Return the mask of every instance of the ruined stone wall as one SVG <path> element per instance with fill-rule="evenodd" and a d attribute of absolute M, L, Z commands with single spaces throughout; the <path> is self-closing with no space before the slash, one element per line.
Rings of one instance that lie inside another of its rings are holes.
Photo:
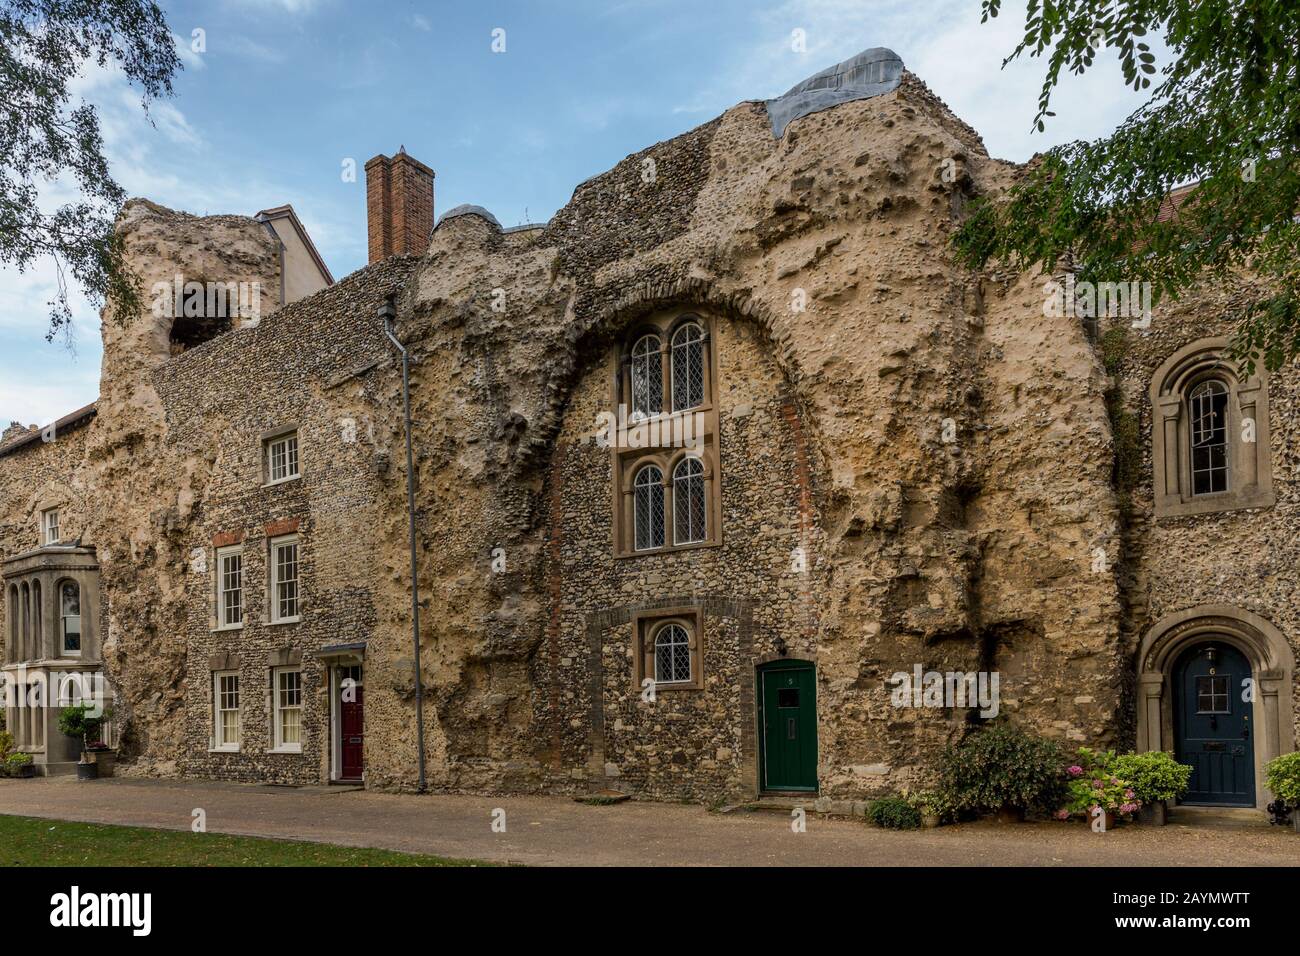
<path fill-rule="evenodd" d="M 534 666 L 535 724 L 550 731 L 539 738 L 539 755 L 554 765 L 554 785 L 588 785 L 591 772 L 615 785 L 658 797 L 708 799 L 751 790 L 754 754 L 753 663 L 757 656 L 777 656 L 778 640 L 794 658 L 816 658 L 816 615 L 824 575 L 809 568 L 797 551 L 820 553 L 820 529 L 813 514 L 806 526 L 800 521 L 801 491 L 797 412 L 785 392 L 785 381 L 753 322 L 714 318 L 709 342 L 717 358 L 718 468 L 722 518 L 721 546 L 611 559 L 613 524 L 612 452 L 593 435 L 598 414 L 612 407 L 610 356 L 597 354 L 572 391 L 552 456 L 545 521 L 553 542 L 541 571 L 550 593 L 548 635 Z M 633 670 L 632 611 L 702 604 L 702 691 L 660 689 L 653 704 L 643 700 Z"/>
<path fill-rule="evenodd" d="M 1043 317 L 1041 282 L 972 276 L 953 263 L 946 243 L 970 193 L 1006 189 L 1014 169 L 987 157 L 978 139 L 910 76 L 897 91 L 798 119 L 775 141 L 760 104 L 741 104 L 710 124 L 634 155 L 584 185 L 532 243 L 511 242 L 480 216 L 465 215 L 442 222 L 402 307 L 401 333 L 417 352 L 415 383 L 423 494 L 421 592 L 428 596 L 431 779 L 444 786 L 531 787 L 550 781 L 548 708 L 526 698 L 558 685 L 581 713 L 583 678 L 550 680 L 545 647 L 552 614 L 577 645 L 576 595 L 595 600 L 575 582 L 552 583 L 547 562 L 569 561 L 553 516 L 570 508 L 570 456 L 586 456 L 560 429 L 590 411 L 581 371 L 638 317 L 665 308 L 707 308 L 751 326 L 798 412 L 800 437 L 777 439 L 783 457 L 802 442 L 816 539 L 808 562 L 824 583 L 810 591 L 819 683 L 820 779 L 823 793 L 846 798 L 908 784 L 971 719 L 967 712 L 901 710 L 890 706 L 888 679 L 912 668 L 1000 669 L 1007 708 L 1039 730 L 1072 742 L 1108 742 L 1121 706 L 1118 590 L 1114 574 L 1089 574 L 1092 548 L 1117 534 L 1103 374 L 1080 326 Z M 564 775 L 603 784 L 579 725 L 560 732 Z M 712 560 L 702 551 L 676 556 L 683 579 L 662 581 L 665 600 L 690 579 L 692 594 L 714 590 Z M 605 529 L 584 511 L 591 535 L 583 573 L 621 581 Z M 739 651 L 736 617 L 720 612 L 710 636 L 752 669 L 758 648 Z M 761 562 L 740 592 L 779 593 L 789 585 Z M 698 780 L 720 787 L 733 770 L 700 765 Z M 666 796 L 670 777 L 647 774 L 635 782 Z M 613 650 L 628 635 L 612 620 L 600 640 Z M 399 566 L 401 537 L 385 535 L 388 565 Z M 393 579 L 381 605 L 400 607 L 401 581 Z M 508 572 L 490 572 L 494 547 L 508 554 Z M 703 731 L 689 744 L 702 754 L 717 742 Z M 391 487 L 385 513 L 399 515 L 399 488 Z M 790 502 L 798 492 L 788 483 L 772 496 Z M 638 597 L 653 592 L 649 581 L 627 586 Z M 758 553 L 788 531 L 764 534 Z"/>
<path fill-rule="evenodd" d="M 104 394 L 78 472 L 94 505 L 86 526 L 103 566 L 109 665 L 132 718 L 134 771 L 300 782 L 325 778 L 325 675 L 311 654 L 325 645 L 366 639 L 367 785 L 411 789 L 417 776 L 400 373 L 374 319 L 384 295 L 398 294 L 398 334 L 412 352 L 421 644 L 429 786 L 530 791 L 616 785 L 654 796 L 714 799 L 754 786 L 752 674 L 779 639 L 817 664 L 821 794 L 846 801 L 915 783 L 942 746 L 977 722 L 971 711 L 892 707 L 890 676 L 923 669 L 999 670 L 1004 712 L 1066 742 L 1111 743 L 1123 719 L 1122 607 L 1115 572 L 1092 573 L 1091 554 L 1119 537 L 1104 373 L 1079 324 L 1043 317 L 1041 280 L 972 275 L 955 264 L 947 244 L 971 194 L 1005 191 L 1016 169 L 988 158 L 978 137 L 909 74 L 896 91 L 797 119 L 775 140 L 762 104 L 742 103 L 709 124 L 643 150 L 583 184 L 546 227 L 508 235 L 478 214 L 443 220 L 422 260 L 390 259 L 277 313 L 278 257 L 265 229 L 241 217 L 188 218 L 142 202 L 127 206 L 120 228 L 147 284 L 175 274 L 258 279 L 267 316 L 172 358 L 165 327 L 149 315 L 105 324 Z M 663 309 L 698 310 L 716 319 L 723 547 L 617 560 L 610 539 L 609 453 L 588 442 L 595 410 L 609 400 L 606 356 L 636 320 Z M 646 713 L 626 692 L 631 609 L 686 598 L 702 605 L 708 688 Z M 307 684 L 307 742 L 302 755 L 266 754 L 269 660 L 301 652 Z M 299 625 L 264 624 L 266 537 L 287 521 L 302 535 L 305 618 Z M 245 753 L 209 754 L 211 661 L 236 656 L 243 682 Z M 242 632 L 214 632 L 214 543 L 243 536 L 249 620 Z M 272 489 L 258 483 L 262 434 L 289 423 L 299 426 L 304 478 Z M 790 551 L 804 545 L 807 574 L 792 575 Z"/>

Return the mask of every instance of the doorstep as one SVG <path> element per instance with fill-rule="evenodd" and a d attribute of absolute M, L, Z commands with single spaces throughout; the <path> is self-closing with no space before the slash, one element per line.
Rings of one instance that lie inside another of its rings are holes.
<path fill-rule="evenodd" d="M 1266 828 L 1270 826 L 1268 814 L 1258 809 L 1225 807 L 1178 805 L 1168 809 L 1168 825 L 1225 828 Z"/>

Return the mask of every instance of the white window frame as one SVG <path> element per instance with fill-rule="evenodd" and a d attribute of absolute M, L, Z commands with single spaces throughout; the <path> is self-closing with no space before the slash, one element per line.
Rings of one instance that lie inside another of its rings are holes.
<path fill-rule="evenodd" d="M 301 753 L 302 745 L 305 692 L 302 679 L 302 668 L 298 666 L 272 668 L 271 694 L 272 698 L 272 752 L 287 753 Z M 280 688 L 281 676 L 293 673 L 298 675 L 298 702 L 295 708 L 287 708 L 282 704 Z M 286 743 L 283 739 L 282 715 L 286 709 L 296 709 L 298 713 L 298 742 Z"/>
<path fill-rule="evenodd" d="M 270 608 L 269 621 L 273 624 L 295 623 L 301 620 L 302 601 L 301 584 L 301 549 L 299 537 L 295 534 L 271 538 L 269 545 L 269 573 L 270 581 L 269 596 Z M 281 580 L 280 575 L 281 566 L 279 558 L 279 549 L 288 546 L 294 547 L 294 577 Z M 294 615 L 280 615 L 280 586 L 292 580 L 294 591 Z"/>
<path fill-rule="evenodd" d="M 212 750 L 218 752 L 239 752 L 242 735 L 242 726 L 240 674 L 235 670 L 213 671 L 213 721 Z M 235 739 L 233 743 L 223 738 L 223 728 L 222 715 L 232 711 L 235 715 Z M 223 707 L 223 696 L 222 681 L 232 677 L 234 681 L 234 708 Z"/>
<path fill-rule="evenodd" d="M 59 626 L 57 637 L 58 643 L 58 657 L 82 657 L 85 643 L 84 613 L 81 609 L 84 596 L 80 582 L 72 578 L 62 578 L 57 583 L 56 596 Z M 64 610 L 63 589 L 69 583 L 77 589 L 78 611 L 76 615 L 66 614 Z M 69 618 L 76 618 L 78 630 L 78 647 L 74 651 L 66 648 L 66 623 Z"/>
<path fill-rule="evenodd" d="M 265 486 L 274 485 L 298 479 L 301 475 L 300 445 L 297 430 L 293 429 L 265 439 L 263 456 L 265 473 Z M 274 462 L 276 449 L 284 447 L 284 473 L 277 475 Z"/>
<path fill-rule="evenodd" d="M 233 630 L 242 629 L 246 610 L 242 545 L 233 545 L 216 549 L 215 557 L 216 613 L 217 625 L 216 630 Z M 234 557 L 239 560 L 239 587 L 235 589 L 227 589 L 226 562 Z M 239 620 L 232 621 L 227 619 L 226 595 L 237 590 L 239 597 Z"/>
<path fill-rule="evenodd" d="M 50 508 L 41 512 L 41 546 L 55 544 L 60 540 L 59 517 L 59 508 Z"/>

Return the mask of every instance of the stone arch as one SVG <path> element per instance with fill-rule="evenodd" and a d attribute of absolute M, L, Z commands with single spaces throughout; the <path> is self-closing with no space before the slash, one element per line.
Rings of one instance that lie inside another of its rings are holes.
<path fill-rule="evenodd" d="M 1224 337 L 1210 337 L 1191 342 L 1170 355 L 1153 374 L 1148 390 L 1152 413 L 1152 460 L 1155 517 L 1208 513 L 1245 508 L 1273 506 L 1275 498 L 1272 486 L 1267 369 L 1260 364 L 1251 376 L 1245 378 L 1227 357 L 1230 341 Z M 1211 378 L 1227 388 L 1228 491 L 1194 496 L 1191 485 L 1191 460 L 1188 444 L 1188 396 L 1193 386 Z M 1253 432 L 1249 440 L 1241 440 L 1246 423 Z"/>
<path fill-rule="evenodd" d="M 544 471 L 562 424 L 570 396 L 585 370 L 584 356 L 598 354 L 633 331 L 652 314 L 671 308 L 708 310 L 721 317 L 748 323 L 758 330 L 762 343 L 783 377 L 802 429 L 806 432 L 808 455 L 815 474 L 826 475 L 827 468 L 819 426 L 806 393 L 805 378 L 788 332 L 780 328 L 771 309 L 742 290 L 728 292 L 708 278 L 688 277 L 636 285 L 614 300 L 593 309 L 576 308 L 577 318 L 566 334 L 565 354 L 553 363 L 536 423 L 535 437 L 521 451 L 516 465 L 521 471 L 535 469 Z M 818 488 L 830 487 L 824 482 L 817 482 Z"/>
<path fill-rule="evenodd" d="M 1296 749 L 1293 696 L 1295 652 L 1281 631 L 1260 615 L 1231 605 L 1205 604 L 1167 615 L 1150 628 L 1141 642 L 1136 659 L 1138 691 L 1137 751 L 1170 750 L 1174 747 L 1172 670 L 1184 650 L 1210 639 L 1231 645 L 1245 655 L 1250 664 L 1257 691 L 1253 708 L 1257 806 L 1262 810 L 1271 799 L 1263 785 L 1263 767 L 1270 759 Z"/>

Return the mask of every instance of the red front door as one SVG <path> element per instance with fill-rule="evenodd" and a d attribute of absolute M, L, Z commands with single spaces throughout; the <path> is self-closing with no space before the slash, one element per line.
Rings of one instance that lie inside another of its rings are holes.
<path fill-rule="evenodd" d="M 341 699 L 339 707 L 341 740 L 340 779 L 353 780 L 362 780 L 364 731 L 363 710 L 363 688 L 359 686 L 352 688 L 352 693 L 340 696 L 356 696 L 350 701 Z"/>

